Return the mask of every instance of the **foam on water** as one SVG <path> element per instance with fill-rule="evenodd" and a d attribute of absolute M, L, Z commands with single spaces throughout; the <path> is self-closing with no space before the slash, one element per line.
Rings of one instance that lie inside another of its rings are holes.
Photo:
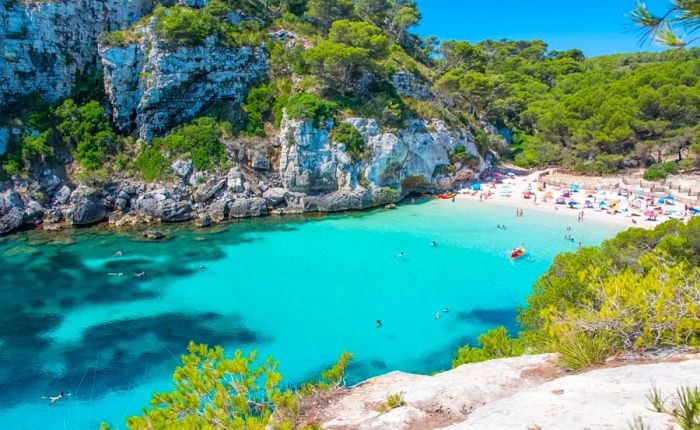
<path fill-rule="evenodd" d="M 346 350 L 356 354 L 349 376 L 352 382 L 396 369 L 426 373 L 449 367 L 453 350 L 489 328 L 503 324 L 515 331 L 515 310 L 531 290 L 533 281 L 546 270 L 556 252 L 575 250 L 577 245 L 563 239 L 569 225 L 577 241 L 592 245 L 614 235 L 621 227 L 588 221 L 580 223 L 552 214 L 527 211 L 524 218 L 516 218 L 514 209 L 477 203 L 433 201 L 402 205 L 396 211 L 377 211 L 310 218 L 272 218 L 243 221 L 211 230 L 195 230 L 179 227 L 164 227 L 173 238 L 164 242 L 144 242 L 133 232 L 117 232 L 95 228 L 51 236 L 42 232 L 30 232 L 0 240 L 0 383 L 0 427 L 13 429 L 96 428 L 102 419 L 122 427 L 126 417 L 141 410 L 153 391 L 170 388 L 170 376 L 189 340 L 271 354 L 280 360 L 286 382 L 295 383 L 315 376 Z M 524 243 L 531 258 L 513 262 L 508 256 L 510 249 Z M 41 397 L 67 391 L 72 395 L 51 406 Z M 447 306 L 450 311 L 437 320 L 433 315 Z M 142 278 L 132 275 L 143 270 L 148 274 Z M 496 223 L 507 225 L 507 230 L 496 229 Z M 113 256 L 118 249 L 125 251 L 122 257 Z M 375 326 L 377 318 L 383 322 L 382 329 Z"/>

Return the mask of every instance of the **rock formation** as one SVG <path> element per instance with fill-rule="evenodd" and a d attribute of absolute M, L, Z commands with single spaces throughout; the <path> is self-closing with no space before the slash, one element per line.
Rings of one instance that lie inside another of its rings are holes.
<path fill-rule="evenodd" d="M 566 374 L 556 366 L 556 354 L 545 354 L 494 360 L 466 365 L 432 376 L 425 376 L 394 372 L 371 379 L 349 388 L 314 417 L 328 430 L 431 429 L 455 430 L 490 429 L 584 429 L 604 428 L 625 429 L 638 417 L 652 429 L 680 429 L 669 415 L 654 412 L 645 395 L 654 386 L 670 397 L 680 386 L 700 386 L 700 355 L 683 355 L 664 360 L 612 363 L 606 367 L 579 374 Z M 379 407 L 389 394 L 402 393 L 405 405 L 381 412 Z"/>

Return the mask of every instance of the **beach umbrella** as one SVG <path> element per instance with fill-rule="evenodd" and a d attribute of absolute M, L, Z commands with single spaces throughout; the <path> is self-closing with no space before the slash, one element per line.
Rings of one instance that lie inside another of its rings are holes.
<path fill-rule="evenodd" d="M 644 212 L 644 215 L 648 217 L 654 216 L 655 214 L 655 212 L 651 210 L 648 210 Z"/>
<path fill-rule="evenodd" d="M 696 208 L 695 209 L 694 207 L 690 209 L 693 214 L 698 214 L 700 213 L 700 209 Z"/>
<path fill-rule="evenodd" d="M 559 197 L 556 199 L 556 203 L 559 204 L 564 204 L 566 200 L 564 197 Z"/>
<path fill-rule="evenodd" d="M 667 195 L 663 197 L 665 200 L 672 200 L 675 198 L 671 195 Z"/>
<path fill-rule="evenodd" d="M 471 185 L 471 189 L 477 191 L 481 189 L 481 184 L 479 183 L 474 183 Z"/>
<path fill-rule="evenodd" d="M 599 204 L 599 206 L 604 207 L 602 206 L 606 206 L 609 204 L 605 201 L 601 201 Z"/>
<path fill-rule="evenodd" d="M 571 201 L 567 204 L 571 207 L 575 207 L 574 206 L 578 205 L 578 202 L 574 201 Z"/>

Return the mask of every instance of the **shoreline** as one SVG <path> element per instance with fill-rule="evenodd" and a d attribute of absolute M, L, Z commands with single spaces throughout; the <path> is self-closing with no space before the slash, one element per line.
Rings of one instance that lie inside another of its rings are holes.
<path fill-rule="evenodd" d="M 576 218 L 578 222 L 584 222 L 588 219 L 629 228 L 653 229 L 658 225 L 670 219 L 678 219 L 685 221 L 686 217 L 658 215 L 654 221 L 645 216 L 632 216 L 632 211 L 628 209 L 629 205 L 640 202 L 618 194 L 617 190 L 611 190 L 599 191 L 595 193 L 595 200 L 606 199 L 617 201 L 626 208 L 616 212 L 601 209 L 600 207 L 586 208 L 579 206 L 572 208 L 567 204 L 557 204 L 555 196 L 545 200 L 546 194 L 559 195 L 566 187 L 548 185 L 544 190 L 538 190 L 537 186 L 547 182 L 540 180 L 543 171 L 537 171 L 525 176 L 504 176 L 501 184 L 481 183 L 481 189 L 476 191 L 471 188 L 460 189 L 454 197 L 458 200 L 469 201 L 510 207 L 523 210 L 523 216 L 527 217 L 530 210 Z M 573 198 L 593 200 L 584 190 L 572 194 Z M 667 206 L 672 210 L 680 212 L 685 208 L 681 203 Z M 533 193 L 531 198 L 525 199 L 522 194 L 529 190 Z M 583 219 L 578 219 L 579 213 L 583 213 Z M 657 206 L 655 198 L 653 206 Z"/>

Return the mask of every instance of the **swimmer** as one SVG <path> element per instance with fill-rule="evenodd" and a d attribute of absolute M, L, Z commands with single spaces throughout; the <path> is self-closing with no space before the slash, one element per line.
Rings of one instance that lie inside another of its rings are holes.
<path fill-rule="evenodd" d="M 449 313 L 449 310 L 446 306 L 442 311 L 442 313 Z"/>
<path fill-rule="evenodd" d="M 49 399 L 51 402 L 51 404 L 55 404 L 54 403 L 62 398 L 63 398 L 64 394 L 61 390 L 57 396 L 53 396 L 49 397 Z"/>
<path fill-rule="evenodd" d="M 123 250 L 119 250 L 113 255 L 118 256 L 123 256 L 124 254 Z"/>
<path fill-rule="evenodd" d="M 440 319 L 441 315 L 440 311 L 439 313 L 438 311 L 434 316 L 435 319 Z"/>
<path fill-rule="evenodd" d="M 502 229 L 501 225 L 499 224 L 497 224 L 497 229 Z"/>
<path fill-rule="evenodd" d="M 108 275 L 111 276 L 123 276 L 123 272 L 109 272 Z"/>
<path fill-rule="evenodd" d="M 382 323 L 381 320 L 377 320 L 376 322 L 376 326 L 377 328 L 381 328 L 382 327 Z"/>
<path fill-rule="evenodd" d="M 431 243 L 431 247 L 436 247 L 438 246 L 436 241 L 433 240 Z"/>
<path fill-rule="evenodd" d="M 142 272 L 134 273 L 134 276 L 139 277 L 145 276 L 146 272 L 144 271 L 140 271 Z"/>
<path fill-rule="evenodd" d="M 397 256 L 397 258 L 401 258 L 404 257 L 404 253 L 402 250 Z"/>
<path fill-rule="evenodd" d="M 205 268 L 205 266 L 201 264 L 198 266 L 199 271 L 200 270 L 206 269 Z"/>

